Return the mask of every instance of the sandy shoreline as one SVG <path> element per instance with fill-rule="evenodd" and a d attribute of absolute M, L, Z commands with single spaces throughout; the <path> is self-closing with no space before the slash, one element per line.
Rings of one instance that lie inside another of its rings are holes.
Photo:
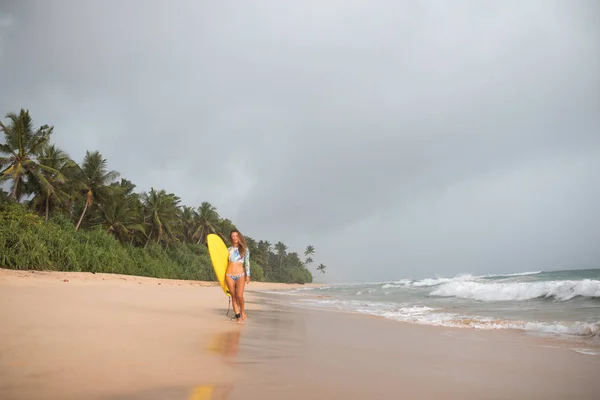
<path fill-rule="evenodd" d="M 0 399 L 46 399 L 109 398 L 114 395 L 139 391 L 156 386 L 173 386 L 198 387 L 204 380 L 212 384 L 224 381 L 234 372 L 219 353 L 219 338 L 236 328 L 226 317 L 228 301 L 217 283 L 181 281 L 121 275 L 41 271 L 17 271 L 0 269 Z M 297 285 L 251 282 L 246 290 L 273 289 Z M 249 313 L 259 308 L 256 304 L 248 304 Z"/>
<path fill-rule="evenodd" d="M 152 284 L 170 286 L 219 287 L 218 282 L 167 279 L 148 277 L 105 273 L 73 272 L 30 270 L 13 270 L 0 268 L 0 281 L 9 281 L 14 284 L 20 280 L 16 278 L 40 279 L 39 282 L 48 281 L 61 281 L 73 279 L 78 283 L 94 283 L 105 281 L 114 283 L 121 282 L 135 282 L 139 284 Z M 261 282 L 257 282 L 251 281 L 250 285 L 246 286 L 248 290 L 277 290 L 290 289 L 300 287 L 313 287 L 324 286 L 320 284 L 306 284 L 304 285 L 296 284 Z"/>
<path fill-rule="evenodd" d="M 225 318 L 228 302 L 219 286 L 210 282 L 192 282 L 107 274 L 13 271 L 0 269 L 0 398 L 5 399 L 214 399 L 397 398 L 403 396 L 407 398 L 540 399 L 594 399 L 600 389 L 600 357 L 579 354 L 556 342 L 507 332 L 487 332 L 429 327 L 398 323 L 377 317 L 298 309 L 286 306 L 284 296 L 265 295 L 259 292 L 302 286 L 253 282 L 247 288 L 248 323 L 236 324 Z"/>

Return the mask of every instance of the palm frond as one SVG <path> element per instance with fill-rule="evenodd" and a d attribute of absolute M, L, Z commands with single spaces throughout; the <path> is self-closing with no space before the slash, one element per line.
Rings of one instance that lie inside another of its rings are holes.
<path fill-rule="evenodd" d="M 6 154 L 10 154 L 15 157 L 17 156 L 11 147 L 7 144 L 0 144 L 0 152 Z"/>

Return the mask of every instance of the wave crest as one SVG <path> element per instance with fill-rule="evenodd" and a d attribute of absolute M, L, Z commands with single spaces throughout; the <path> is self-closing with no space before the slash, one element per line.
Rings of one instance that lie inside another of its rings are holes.
<path fill-rule="evenodd" d="M 485 301 L 517 301 L 541 298 L 553 298 L 560 301 L 567 301 L 579 296 L 593 298 L 600 298 L 600 281 L 596 280 L 584 279 L 586 280 L 568 281 L 513 282 L 511 283 L 487 283 L 471 281 L 459 281 L 455 280 L 440 285 L 430 293 L 431 296 L 452 297 Z"/>
<path fill-rule="evenodd" d="M 470 280 L 474 278 L 471 274 L 465 274 L 461 275 L 451 278 L 444 278 L 440 277 L 434 278 L 428 278 L 413 282 L 411 286 L 420 287 L 435 286 L 454 281 L 465 281 Z"/>

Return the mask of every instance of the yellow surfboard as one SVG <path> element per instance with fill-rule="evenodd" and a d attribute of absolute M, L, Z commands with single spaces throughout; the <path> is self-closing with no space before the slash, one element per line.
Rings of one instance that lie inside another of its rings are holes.
<path fill-rule="evenodd" d="M 223 290 L 228 297 L 230 294 L 225 281 L 225 275 L 228 264 L 229 253 L 226 245 L 218 235 L 214 234 L 209 234 L 207 237 L 207 243 L 212 265 L 218 280 Z"/>

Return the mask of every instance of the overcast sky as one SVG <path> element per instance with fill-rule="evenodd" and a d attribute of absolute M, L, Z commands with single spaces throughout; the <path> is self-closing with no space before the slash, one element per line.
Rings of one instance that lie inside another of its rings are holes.
<path fill-rule="evenodd" d="M 586 1 L 312 1 L 14 1 L 0 1 L 0 114 L 29 108 L 35 123 L 55 125 L 54 141 L 80 162 L 86 150 L 100 150 L 112 167 L 144 191 L 153 187 L 177 193 L 186 205 L 197 206 L 208 200 L 250 237 L 286 242 L 292 251 L 302 252 L 307 243 L 316 246 L 315 262 L 328 265 L 327 275 L 318 279 L 337 282 L 388 280 L 407 277 L 600 267 L 600 1 Z"/>

